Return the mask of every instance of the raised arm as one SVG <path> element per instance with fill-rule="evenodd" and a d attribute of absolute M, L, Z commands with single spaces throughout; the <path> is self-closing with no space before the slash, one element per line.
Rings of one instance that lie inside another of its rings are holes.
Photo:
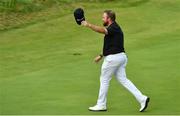
<path fill-rule="evenodd" d="M 107 34 L 107 29 L 104 27 L 97 26 L 87 22 L 88 21 L 83 21 L 82 20 L 81 25 L 89 28 L 96 32 L 104 34 Z"/>

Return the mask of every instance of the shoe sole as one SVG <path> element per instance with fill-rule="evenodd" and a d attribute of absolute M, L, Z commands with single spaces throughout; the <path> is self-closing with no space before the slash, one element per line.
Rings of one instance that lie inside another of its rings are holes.
<path fill-rule="evenodd" d="M 150 98 L 147 98 L 146 100 L 145 107 L 139 112 L 143 112 L 148 106 L 148 104 L 150 100 Z"/>
<path fill-rule="evenodd" d="M 103 112 L 107 111 L 107 109 L 101 110 L 94 110 L 88 109 L 89 111 L 98 112 Z"/>

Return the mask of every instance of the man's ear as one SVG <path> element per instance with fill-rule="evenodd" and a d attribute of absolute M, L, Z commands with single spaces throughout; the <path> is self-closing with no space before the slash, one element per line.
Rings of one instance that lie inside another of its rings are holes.
<path fill-rule="evenodd" d="M 107 19 L 109 23 L 111 21 L 112 20 L 108 17 Z"/>

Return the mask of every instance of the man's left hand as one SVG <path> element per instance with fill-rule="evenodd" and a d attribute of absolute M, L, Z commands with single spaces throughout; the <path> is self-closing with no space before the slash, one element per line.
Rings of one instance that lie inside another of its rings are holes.
<path fill-rule="evenodd" d="M 102 56 L 98 55 L 100 56 L 97 56 L 94 60 L 95 63 L 98 63 L 102 58 Z"/>

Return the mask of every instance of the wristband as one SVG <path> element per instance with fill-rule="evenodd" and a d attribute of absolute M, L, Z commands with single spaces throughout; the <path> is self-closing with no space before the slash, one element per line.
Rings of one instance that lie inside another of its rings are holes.
<path fill-rule="evenodd" d="M 103 55 L 102 54 L 99 55 L 102 59 Z"/>

